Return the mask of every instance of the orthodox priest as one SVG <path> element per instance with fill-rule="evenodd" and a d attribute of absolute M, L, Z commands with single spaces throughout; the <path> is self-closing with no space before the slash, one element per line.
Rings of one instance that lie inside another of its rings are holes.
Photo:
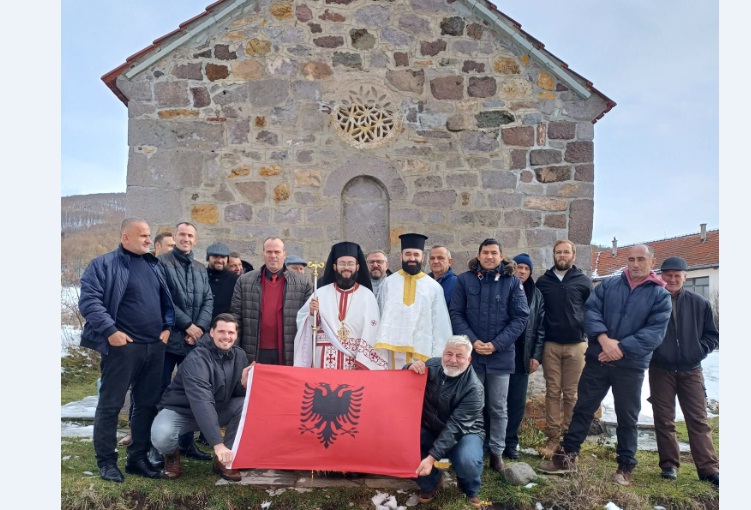
<path fill-rule="evenodd" d="M 382 311 L 381 322 L 376 338 L 375 348 L 388 350 L 387 359 L 391 369 L 400 369 L 405 365 L 417 360 L 425 361 L 433 357 L 441 357 L 446 341 L 452 334 L 451 323 L 442 286 L 422 271 L 424 259 L 424 247 L 427 236 L 415 233 L 407 233 L 400 236 L 402 269 L 387 278 L 379 297 L 379 304 Z"/>
<path fill-rule="evenodd" d="M 364 369 L 381 370 L 389 368 L 387 363 L 373 347 L 380 318 L 378 304 L 373 293 L 364 254 L 358 244 L 350 242 L 341 242 L 332 246 L 319 287 L 297 313 L 297 331 L 294 347 L 294 366 L 330 369 Z"/>

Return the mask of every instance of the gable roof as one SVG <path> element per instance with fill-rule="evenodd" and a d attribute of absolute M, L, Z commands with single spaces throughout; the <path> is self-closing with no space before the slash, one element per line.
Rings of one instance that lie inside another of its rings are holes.
<path fill-rule="evenodd" d="M 682 236 L 618 247 L 616 256 L 612 257 L 612 249 L 598 248 L 593 247 L 592 254 L 592 279 L 597 280 L 618 274 L 627 266 L 627 261 L 633 247 L 641 244 L 645 244 L 653 249 L 655 258 L 654 269 L 658 271 L 663 261 L 668 257 L 677 256 L 684 258 L 690 270 L 719 267 L 719 229 L 706 231 L 706 240 L 702 242 L 700 233 L 691 234 Z"/>
<path fill-rule="evenodd" d="M 594 119 L 593 124 L 617 104 L 594 87 L 591 82 L 569 68 L 565 62 L 546 50 L 544 44 L 520 28 L 521 24 L 499 11 L 497 7 L 487 0 L 455 0 L 496 28 L 510 37 L 514 43 L 527 50 L 531 58 L 543 66 L 564 84 L 586 100 L 592 93 L 598 96 L 605 102 L 605 109 Z M 102 76 L 103 81 L 127 107 L 129 100 L 116 84 L 117 78 L 125 73 L 127 77 L 131 77 L 183 44 L 199 33 L 204 31 L 229 15 L 236 9 L 255 3 L 257 0 L 220 0 L 207 6 L 204 12 L 180 24 L 176 30 L 156 39 L 148 46 L 128 57 L 124 63 Z"/>

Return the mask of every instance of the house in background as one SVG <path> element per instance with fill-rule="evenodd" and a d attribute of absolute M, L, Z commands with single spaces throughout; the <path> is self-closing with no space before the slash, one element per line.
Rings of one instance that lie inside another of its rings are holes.
<path fill-rule="evenodd" d="M 688 264 L 687 278 L 684 287 L 702 295 L 714 303 L 719 293 L 719 229 L 706 231 L 706 224 L 701 224 L 699 233 L 619 247 L 615 238 L 611 249 L 592 246 L 592 278 L 595 284 L 606 278 L 620 274 L 627 265 L 627 260 L 632 248 L 638 244 L 645 244 L 653 249 L 655 257 L 654 270 L 659 273 L 659 268 L 665 259 L 672 256 L 678 256 L 684 258 Z"/>

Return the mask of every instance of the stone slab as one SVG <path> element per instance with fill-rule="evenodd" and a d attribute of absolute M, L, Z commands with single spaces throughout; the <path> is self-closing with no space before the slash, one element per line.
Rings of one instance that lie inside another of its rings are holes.
<path fill-rule="evenodd" d="M 262 487 L 288 488 L 298 490 L 307 490 L 315 488 L 340 487 L 365 487 L 383 489 L 412 491 L 419 489 L 413 480 L 376 475 L 361 475 L 357 478 L 349 479 L 337 474 L 331 474 L 325 475 L 310 471 L 295 471 L 260 469 L 249 469 L 241 471 L 243 479 L 239 482 L 229 482 L 220 478 L 216 485 L 222 485 L 232 483 Z"/>

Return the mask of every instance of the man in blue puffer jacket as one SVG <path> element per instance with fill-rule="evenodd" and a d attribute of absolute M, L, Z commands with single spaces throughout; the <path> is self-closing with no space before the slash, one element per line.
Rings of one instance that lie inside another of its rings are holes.
<path fill-rule="evenodd" d="M 525 331 L 529 310 L 525 293 L 519 278 L 514 275 L 516 265 L 512 260 L 504 261 L 500 243 L 491 237 L 481 243 L 477 258 L 469 262 L 470 270 L 458 276 L 452 294 L 449 310 L 454 335 L 466 335 L 473 344 L 475 354 L 472 358 L 472 366 L 484 387 L 485 395 L 486 434 L 490 453 L 490 467 L 498 472 L 503 468 L 502 454 L 504 450 L 507 421 L 507 408 L 506 404 L 510 375 L 515 370 L 515 340 Z"/>
<path fill-rule="evenodd" d="M 651 269 L 654 261 L 652 249 L 645 245 L 638 245 L 631 248 L 628 258 L 628 266 L 622 274 L 604 280 L 590 295 L 585 304 L 584 328 L 588 338 L 585 366 L 579 382 L 578 397 L 569 428 L 553 458 L 539 467 L 545 473 L 563 473 L 575 470 L 576 458 L 588 431 L 595 412 L 611 387 L 613 392 L 617 422 L 617 470 L 613 481 L 620 485 L 630 485 L 632 472 L 637 463 L 636 457 L 638 431 L 637 425 L 641 404 L 641 393 L 644 377 L 654 350 L 660 345 L 665 335 L 672 308 L 670 294 L 665 288 L 665 283 Z"/>

